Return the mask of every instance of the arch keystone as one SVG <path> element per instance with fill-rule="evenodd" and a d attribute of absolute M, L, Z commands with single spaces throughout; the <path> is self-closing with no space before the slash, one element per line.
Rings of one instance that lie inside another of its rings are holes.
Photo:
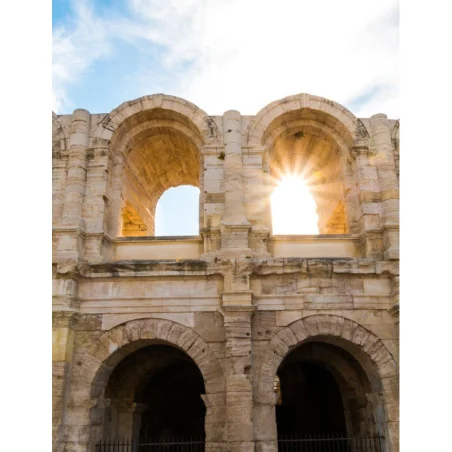
<path fill-rule="evenodd" d="M 318 320 L 317 316 L 308 316 L 310 317 L 306 317 L 302 320 L 309 334 L 309 336 L 319 336 Z"/>
<path fill-rule="evenodd" d="M 318 327 L 318 331 L 319 335 L 323 335 L 339 337 L 341 336 L 343 329 L 344 318 L 341 317 L 324 315 L 325 316 L 319 316 L 317 323 Z"/>

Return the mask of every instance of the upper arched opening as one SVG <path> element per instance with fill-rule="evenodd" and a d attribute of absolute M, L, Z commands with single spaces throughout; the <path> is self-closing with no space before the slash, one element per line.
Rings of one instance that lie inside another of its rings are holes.
<path fill-rule="evenodd" d="M 184 185 L 188 185 L 200 188 L 202 155 L 199 149 L 216 134 L 206 114 L 196 106 L 180 99 L 170 96 L 156 95 L 143 98 L 123 104 L 112 112 L 106 125 L 114 129 L 110 142 L 110 150 L 116 170 L 115 174 L 116 196 L 120 197 L 119 203 L 115 204 L 121 206 L 121 212 L 114 211 L 112 221 L 121 223 L 117 231 L 118 235 L 129 236 L 153 236 L 155 232 L 155 213 L 157 202 L 168 189 Z"/>
<path fill-rule="evenodd" d="M 270 104 L 261 110 L 249 125 L 245 134 L 246 143 L 251 146 L 264 146 L 268 160 L 269 172 L 269 184 L 273 193 L 271 200 L 271 222 L 273 234 L 346 234 L 350 232 L 354 217 L 347 199 L 347 189 L 350 185 L 354 162 L 350 152 L 352 147 L 367 140 L 368 135 L 361 121 L 344 107 L 336 103 L 323 98 L 306 94 L 290 96 Z M 290 185 L 286 194 L 280 195 L 281 188 Z M 287 185 L 287 179 L 293 182 Z"/>
<path fill-rule="evenodd" d="M 317 233 L 324 234 L 345 234 L 349 232 L 349 219 L 347 215 L 346 201 L 347 167 L 353 163 L 348 153 L 348 145 L 343 136 L 338 133 L 329 122 L 322 122 L 308 111 L 300 111 L 283 114 L 271 123 L 265 135 L 266 147 L 268 151 L 270 182 L 279 188 L 288 177 L 300 179 L 312 197 L 315 205 L 315 214 L 317 222 Z M 293 215 L 298 212 L 301 218 L 309 219 L 314 216 L 308 211 L 309 205 L 301 204 L 304 195 L 299 191 L 294 190 L 284 197 L 291 202 L 286 209 L 289 215 Z M 275 230 L 275 224 L 282 222 L 292 226 L 294 222 L 275 217 L 275 213 L 281 210 L 272 201 L 272 218 L 274 233 L 298 233 L 294 231 L 288 232 Z M 304 234 L 305 229 L 301 224 L 299 234 Z"/>

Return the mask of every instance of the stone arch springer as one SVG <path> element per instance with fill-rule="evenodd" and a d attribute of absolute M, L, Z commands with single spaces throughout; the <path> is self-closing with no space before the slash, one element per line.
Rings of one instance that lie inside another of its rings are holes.
<path fill-rule="evenodd" d="M 137 114 L 156 109 L 166 110 L 177 114 L 186 119 L 186 120 L 200 136 L 203 145 L 215 143 L 220 137 L 217 126 L 213 118 L 209 116 L 206 112 L 194 104 L 184 99 L 174 96 L 163 94 L 154 94 L 140 97 L 136 99 L 124 102 L 107 114 L 101 122 L 103 129 L 100 133 L 100 138 L 104 138 L 110 140 L 111 147 L 115 148 L 120 140 L 117 132 L 123 122 Z"/>
<path fill-rule="evenodd" d="M 288 96 L 273 102 L 262 108 L 248 125 L 244 135 L 245 144 L 249 146 L 261 145 L 266 131 L 273 121 L 283 114 L 302 109 L 308 109 L 325 114 L 333 118 L 344 130 L 339 132 L 351 147 L 356 141 L 362 141 L 363 132 L 362 134 L 363 123 L 352 113 L 345 107 L 338 103 L 319 96 L 316 96 L 305 93 Z M 365 136 L 369 136 L 367 130 Z"/>
<path fill-rule="evenodd" d="M 341 316 L 326 314 L 315 314 L 299 319 L 280 329 L 274 334 L 262 359 L 258 372 L 257 386 L 256 391 L 257 403 L 264 403 L 275 402 L 267 398 L 274 398 L 273 387 L 274 378 L 280 365 L 286 356 L 295 348 L 303 344 L 306 340 L 318 337 L 337 339 L 344 344 L 349 344 L 359 353 L 368 358 L 369 362 L 375 367 L 376 375 L 369 375 L 369 369 L 355 353 L 351 353 L 363 367 L 370 380 L 374 379 L 373 383 L 377 384 L 392 378 L 398 378 L 397 365 L 395 359 L 380 339 L 373 333 L 354 321 Z M 379 389 L 384 392 L 385 384 Z M 375 382 L 375 378 L 379 378 L 380 382 Z"/>

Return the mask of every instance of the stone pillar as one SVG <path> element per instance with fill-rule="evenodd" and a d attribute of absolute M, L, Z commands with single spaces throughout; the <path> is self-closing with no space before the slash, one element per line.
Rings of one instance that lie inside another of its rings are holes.
<path fill-rule="evenodd" d="M 93 145 L 93 149 L 89 152 L 88 161 L 86 183 L 86 194 L 83 206 L 83 217 L 85 221 L 87 235 L 85 239 L 84 258 L 90 262 L 98 262 L 105 258 L 105 244 L 106 220 L 107 188 L 108 166 L 108 142 L 105 140 L 95 139 Z"/>
<path fill-rule="evenodd" d="M 232 293 L 223 295 L 223 307 L 225 328 L 227 372 L 226 381 L 226 407 L 228 422 L 228 451 L 254 452 L 253 412 L 253 402 L 251 368 L 252 364 L 251 345 L 251 318 L 255 308 L 251 303 L 251 293 L 245 298 L 243 293 L 238 295 Z"/>
<path fill-rule="evenodd" d="M 73 326 L 79 316 L 73 312 L 67 311 L 65 312 L 53 312 L 52 339 L 52 433 L 53 451 L 58 451 L 63 450 L 64 444 L 64 414 L 67 409 L 68 390 L 71 371 L 74 336 L 73 333 Z"/>
<path fill-rule="evenodd" d="M 142 403 L 135 403 L 137 402 L 133 403 L 132 426 L 132 435 L 131 437 L 132 441 L 139 441 L 139 437 L 141 426 L 142 420 L 142 416 L 147 407 L 147 405 Z"/>
<path fill-rule="evenodd" d="M 82 209 L 85 192 L 86 174 L 86 150 L 88 146 L 90 126 L 90 113 L 86 110 L 82 109 L 78 109 L 73 112 L 71 133 L 69 143 L 69 156 L 67 170 L 66 186 L 65 190 L 62 214 L 59 220 L 59 228 L 55 233 L 57 241 L 57 259 L 61 260 L 66 258 L 79 260 L 83 253 L 83 237 L 85 228 L 85 224 L 82 217 Z"/>
<path fill-rule="evenodd" d="M 224 141 L 225 151 L 224 167 L 225 189 L 225 205 L 223 217 L 220 228 L 222 234 L 221 241 L 221 247 L 224 249 L 249 249 L 248 236 L 251 226 L 246 217 L 244 204 L 243 187 L 243 175 L 241 123 L 241 114 L 237 111 L 232 110 L 224 113 L 223 118 Z"/>
<path fill-rule="evenodd" d="M 63 213 L 60 220 L 61 224 L 77 227 L 84 229 L 84 223 L 82 217 L 82 209 L 85 191 L 86 173 L 86 150 L 88 146 L 90 125 L 90 114 L 87 110 L 81 109 L 77 109 L 73 113 L 71 134 L 69 144 L 69 154 L 67 180 L 63 208 Z"/>
<path fill-rule="evenodd" d="M 399 189 L 394 159 L 392 153 L 392 147 L 390 131 L 388 125 L 387 116 L 384 114 L 377 114 L 370 117 L 370 122 L 372 129 L 372 139 L 376 154 L 376 166 L 377 166 L 381 198 L 381 212 L 384 246 L 384 260 L 399 259 Z"/>
<path fill-rule="evenodd" d="M 359 203 L 360 207 L 357 220 L 359 225 L 360 234 L 362 238 L 361 248 L 363 257 L 370 258 L 381 259 L 383 252 L 383 244 L 381 234 L 381 218 L 380 213 L 381 207 L 379 202 L 380 198 L 377 169 L 372 163 L 373 155 L 367 146 L 357 147 L 352 148 L 352 152 L 356 160 L 356 164 L 358 177 L 359 195 Z"/>
<path fill-rule="evenodd" d="M 142 414 L 146 408 L 146 404 L 137 403 L 130 401 L 122 400 L 117 403 L 117 428 L 113 439 L 125 440 L 129 441 L 134 440 L 138 440 L 139 433 L 141 425 L 141 418 Z"/>
<path fill-rule="evenodd" d="M 391 452 L 399 450 L 399 381 L 398 376 L 394 376 L 390 377 L 382 378 L 383 396 L 385 403 L 384 411 L 385 421 L 385 430 L 386 438 L 385 442 L 386 448 L 384 452 Z"/>
<path fill-rule="evenodd" d="M 119 155 L 110 155 L 110 166 L 109 170 L 111 173 L 110 180 L 110 184 L 108 188 L 108 208 L 106 230 L 107 234 L 113 239 L 122 235 L 123 224 L 122 217 L 122 210 L 124 206 L 124 202 L 122 198 L 122 181 L 124 165 L 124 158 L 120 153 Z"/>

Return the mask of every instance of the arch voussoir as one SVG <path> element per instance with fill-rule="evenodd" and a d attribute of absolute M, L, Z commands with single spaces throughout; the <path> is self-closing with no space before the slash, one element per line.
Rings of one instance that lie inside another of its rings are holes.
<path fill-rule="evenodd" d="M 370 356 L 370 351 L 375 345 L 379 343 L 379 341 L 378 337 L 372 334 L 369 334 L 366 339 L 362 345 L 362 349 Z"/>
<path fill-rule="evenodd" d="M 280 330 L 279 330 L 277 334 L 278 337 L 289 347 L 295 346 L 298 342 L 297 338 L 294 333 L 290 329 L 284 328 Z"/>
<path fill-rule="evenodd" d="M 211 353 L 206 352 L 204 357 L 195 361 L 201 370 L 206 382 L 207 381 L 214 380 L 220 377 L 223 373 L 221 367 L 218 362 L 214 361 Z"/>
<path fill-rule="evenodd" d="M 124 330 L 124 334 L 127 339 L 128 343 L 139 340 L 142 336 L 142 330 L 141 332 L 142 325 L 140 321 L 134 321 L 136 322 L 131 322 L 126 324 Z"/>
<path fill-rule="evenodd" d="M 353 336 L 355 332 L 358 327 L 357 323 L 345 318 L 344 321 L 343 326 L 343 330 L 341 336 L 344 339 L 349 342 L 352 342 Z"/>
<path fill-rule="evenodd" d="M 397 367 L 395 362 L 392 356 L 388 356 L 386 361 L 377 363 L 379 369 L 380 377 L 383 378 L 392 377 L 397 375 Z"/>
<path fill-rule="evenodd" d="M 187 329 L 183 327 L 183 325 L 177 323 L 173 323 L 168 333 L 167 338 L 168 342 L 170 342 L 176 344 L 181 348 L 185 350 L 186 349 L 179 344 L 181 336 L 182 337 L 186 332 L 187 334 Z M 191 333 L 191 337 L 193 337 L 193 342 L 196 338 L 194 334 L 194 333 L 189 332 Z"/>
<path fill-rule="evenodd" d="M 289 349 L 289 345 L 287 345 L 285 341 L 277 334 L 272 338 L 270 342 L 270 346 L 273 351 L 281 357 L 283 358 L 288 353 Z"/>
<path fill-rule="evenodd" d="M 169 333 L 173 322 L 162 320 L 157 323 L 155 331 L 155 338 L 158 339 L 166 341 L 168 339 Z"/>
<path fill-rule="evenodd" d="M 175 343 L 177 345 L 184 350 L 188 350 L 193 344 L 196 340 L 197 336 L 195 333 L 188 329 L 186 331 L 181 334 L 178 338 Z"/>
<path fill-rule="evenodd" d="M 310 336 L 310 334 L 304 323 L 301 321 L 297 321 L 287 326 L 294 334 L 298 341 L 298 343 L 300 343 Z"/>
<path fill-rule="evenodd" d="M 360 346 L 361 347 L 364 345 L 370 336 L 370 332 L 360 326 L 358 326 L 355 331 L 354 333 L 351 341 L 355 344 Z"/>

